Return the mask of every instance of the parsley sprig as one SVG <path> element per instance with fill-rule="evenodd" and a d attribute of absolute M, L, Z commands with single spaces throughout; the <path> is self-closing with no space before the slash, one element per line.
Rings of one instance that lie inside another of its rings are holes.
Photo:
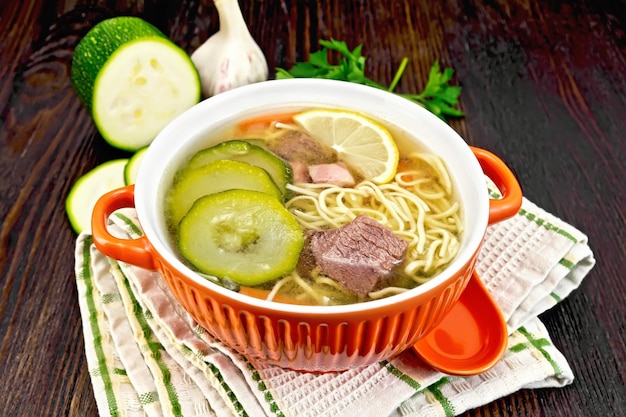
<path fill-rule="evenodd" d="M 350 50 L 345 42 L 336 40 L 331 38 L 331 40 L 320 40 L 321 50 L 309 54 L 309 62 L 297 62 L 289 71 L 282 68 L 276 68 L 276 79 L 293 78 L 321 78 L 354 82 L 393 92 L 404 72 L 408 63 L 408 58 L 403 58 L 390 85 L 386 87 L 372 80 L 365 75 L 365 67 L 366 57 L 362 55 L 362 44 Z M 422 92 L 418 94 L 395 93 L 422 106 L 446 122 L 448 117 L 461 117 L 465 114 L 456 107 L 461 91 L 461 87 L 448 85 L 455 71 L 450 68 L 445 68 L 442 73 L 438 60 L 431 67 L 427 82 Z M 342 55 L 337 65 L 328 61 L 329 51 L 335 51 Z"/>

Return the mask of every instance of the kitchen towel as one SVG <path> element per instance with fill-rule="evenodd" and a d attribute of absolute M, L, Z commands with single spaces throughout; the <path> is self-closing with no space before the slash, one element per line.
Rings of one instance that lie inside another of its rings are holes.
<path fill-rule="evenodd" d="M 571 383 L 574 377 L 566 359 L 552 343 L 548 332 L 537 316 L 558 303 L 578 287 L 596 261 L 583 232 L 524 199 L 521 210 L 515 217 L 489 227 L 477 263 L 477 271 L 506 317 L 510 333 L 506 355 L 494 368 L 480 375 L 465 377 L 449 376 L 430 369 L 410 350 L 390 360 L 339 373 L 319 374 L 295 372 L 244 358 L 207 334 L 178 304 L 157 272 L 149 271 L 108 258 L 96 249 L 87 231 L 78 236 L 76 247 L 76 280 L 85 341 L 86 357 L 100 416 L 274 416 L 283 417 L 359 416 L 454 416 L 522 389 L 560 387 Z M 137 236 L 141 231 L 132 209 L 124 209 L 111 215 L 111 232 L 119 236 Z"/>

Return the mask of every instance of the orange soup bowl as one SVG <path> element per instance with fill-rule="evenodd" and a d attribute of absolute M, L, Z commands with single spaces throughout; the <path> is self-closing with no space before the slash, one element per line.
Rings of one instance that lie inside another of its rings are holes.
<path fill-rule="evenodd" d="M 411 347 L 438 324 L 459 298 L 472 276 L 478 252 L 489 224 L 514 216 L 521 206 L 522 194 L 515 177 L 502 161 L 489 152 L 471 147 L 447 124 L 420 106 L 389 92 L 347 82 L 310 79 L 270 80 L 234 89 L 201 102 L 178 117 L 161 131 L 147 150 L 137 175 L 136 184 L 110 192 L 99 200 L 93 212 L 92 229 L 94 244 L 107 256 L 148 269 L 159 271 L 174 296 L 192 317 L 213 336 L 244 356 L 291 369 L 316 372 L 340 371 L 388 359 Z M 443 159 L 452 178 L 462 209 L 464 228 L 459 253 L 446 269 L 429 281 L 409 291 L 383 299 L 341 306 L 312 306 L 281 303 L 254 298 L 222 287 L 200 276 L 181 260 L 167 230 L 163 199 L 178 168 L 196 152 L 211 145 L 210 138 L 222 128 L 239 120 L 267 113 L 280 113 L 314 107 L 350 109 L 410 134 L 411 141 Z M 134 207 L 144 233 L 141 238 L 130 240 L 118 239 L 107 232 L 107 219 L 117 209 Z M 503 199 L 490 199 L 485 174 L 500 188 Z"/>

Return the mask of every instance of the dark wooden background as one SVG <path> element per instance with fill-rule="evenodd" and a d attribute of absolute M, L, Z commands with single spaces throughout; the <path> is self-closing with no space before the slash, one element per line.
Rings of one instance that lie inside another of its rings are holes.
<path fill-rule="evenodd" d="M 487 148 L 501 156 L 516 172 L 528 199 L 586 232 L 599 262 L 578 290 L 542 317 L 556 344 L 570 362 L 577 380 L 563 389 L 525 390 L 465 414 L 469 416 L 624 416 L 626 407 L 625 288 L 626 275 L 625 156 L 626 111 L 625 2 L 618 0 L 549 1 L 545 0 L 463 0 L 329 1 L 262 0 L 240 2 L 251 31 L 266 54 L 270 68 L 288 67 L 317 48 L 318 40 L 333 37 L 354 46 L 363 42 L 370 77 L 387 85 L 401 59 L 407 55 L 411 61 L 398 90 L 405 92 L 420 92 L 434 59 L 456 70 L 455 82 L 462 85 L 461 106 L 467 117 L 450 123 L 469 143 Z M 73 270 L 74 235 L 64 214 L 64 201 L 73 182 L 97 164 L 124 154 L 109 147 L 100 137 L 68 80 L 73 50 L 83 34 L 98 21 L 114 15 L 131 14 L 146 18 L 190 53 L 217 28 L 217 16 L 211 1 L 172 1 L 0 0 L 0 415 L 5 416 L 95 416 L 97 412 L 86 364 Z"/>

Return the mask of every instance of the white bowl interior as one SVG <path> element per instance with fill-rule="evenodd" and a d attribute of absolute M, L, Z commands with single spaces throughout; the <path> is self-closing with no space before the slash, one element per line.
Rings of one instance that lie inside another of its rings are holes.
<path fill-rule="evenodd" d="M 449 126 L 432 114 L 418 105 L 391 93 L 369 87 L 346 82 L 314 79 L 289 79 L 268 81 L 237 88 L 203 101 L 179 116 L 163 129 L 148 149 L 138 173 L 135 189 L 135 200 L 138 216 L 145 233 L 154 248 L 181 272 L 193 280 L 227 296 L 240 299 L 250 303 L 271 305 L 273 309 L 313 313 L 318 310 L 327 313 L 366 309 L 373 304 L 389 304 L 400 298 L 409 297 L 432 288 L 445 280 L 467 262 L 481 243 L 488 220 L 488 196 L 482 171 L 475 157 L 463 139 Z M 177 169 L 198 150 L 210 146 L 206 138 L 238 119 L 260 113 L 278 113 L 286 110 L 313 107 L 343 108 L 361 112 L 410 134 L 422 148 L 442 157 L 452 177 L 463 208 L 464 228 L 461 248 L 458 255 L 445 271 L 428 282 L 410 291 L 389 298 L 344 306 L 301 306 L 269 302 L 254 299 L 223 288 L 199 276 L 178 258 L 167 233 L 163 203 L 165 194 Z"/>

